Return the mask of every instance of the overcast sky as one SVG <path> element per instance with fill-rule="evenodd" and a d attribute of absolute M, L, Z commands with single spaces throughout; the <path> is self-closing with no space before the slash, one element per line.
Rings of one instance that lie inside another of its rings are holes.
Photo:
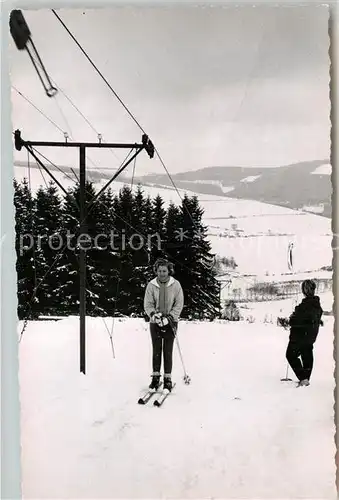
<path fill-rule="evenodd" d="M 213 166 L 277 166 L 299 161 L 330 158 L 330 132 L 328 7 L 202 7 L 114 8 L 102 10 L 59 10 L 59 14 L 154 142 L 170 173 Z M 97 74 L 50 10 L 23 12 L 40 55 L 51 77 L 107 141 L 140 142 L 142 133 Z M 10 49 L 12 84 L 62 128 L 69 132 L 77 140 L 97 140 L 96 134 L 74 109 L 62 93 L 51 99 L 46 96 L 27 53 L 18 51 L 12 42 Z M 13 128 L 20 128 L 25 140 L 63 140 L 63 134 L 13 90 Z M 88 155 L 95 165 L 116 168 L 124 154 L 93 150 Z M 61 164 L 79 164 L 76 151 L 40 149 L 48 158 Z M 165 173 L 158 159 L 149 160 L 145 152 L 138 156 L 136 168 L 138 174 L 153 172 Z M 15 152 L 15 159 L 25 160 L 28 154 Z"/>

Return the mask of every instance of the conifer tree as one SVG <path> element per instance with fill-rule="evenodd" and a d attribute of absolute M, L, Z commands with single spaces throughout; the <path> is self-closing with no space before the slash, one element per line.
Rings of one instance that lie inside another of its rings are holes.
<path fill-rule="evenodd" d="M 77 246 L 77 241 L 80 226 L 79 221 L 79 199 L 78 195 L 79 189 L 79 183 L 68 189 L 63 201 L 62 210 L 62 227 L 61 232 L 63 243 L 62 252 L 57 262 L 56 267 L 60 281 L 56 292 L 56 296 L 63 314 L 73 314 L 77 315 L 79 312 L 79 288 L 80 284 L 79 277 L 79 252 Z"/>
<path fill-rule="evenodd" d="M 152 212 L 148 212 L 147 200 L 145 200 L 143 191 L 140 184 L 137 187 L 136 193 L 134 196 L 134 210 L 133 212 L 134 216 L 132 221 L 133 223 L 133 237 L 132 244 L 134 248 L 133 257 L 133 262 L 136 267 L 148 268 L 149 263 L 148 240 L 148 223 Z"/>
<path fill-rule="evenodd" d="M 46 188 L 40 187 L 37 192 L 36 197 L 35 227 L 36 245 L 36 257 L 38 286 L 37 295 L 39 302 L 39 310 L 41 314 L 57 314 L 60 308 L 56 292 L 60 282 L 60 278 L 57 265 L 59 252 L 62 250 L 63 243 L 61 234 L 62 222 L 62 202 L 56 186 L 52 180 Z"/>
<path fill-rule="evenodd" d="M 181 234 L 181 224 L 182 222 L 180 208 L 172 202 L 171 202 L 168 207 L 165 219 L 165 239 L 163 256 L 166 258 L 169 258 L 173 260 L 173 265 L 180 257 L 180 251 L 183 246 L 182 240 L 180 236 Z"/>
<path fill-rule="evenodd" d="M 32 319 L 38 317 L 39 313 L 39 309 L 36 294 L 36 288 L 37 284 L 36 271 L 34 228 L 35 206 L 34 199 L 30 191 L 26 177 L 21 184 L 14 180 L 15 226 L 16 239 L 15 243 L 17 258 L 16 264 L 17 278 L 17 287 L 18 305 L 17 310 L 19 319 Z"/>
<path fill-rule="evenodd" d="M 133 256 L 134 252 L 131 246 L 131 238 L 135 232 L 132 228 L 136 222 L 136 217 L 134 200 L 132 191 L 130 187 L 125 185 L 120 191 L 118 196 L 115 197 L 113 205 L 114 223 L 117 236 L 115 241 L 118 248 L 119 259 L 119 263 L 116 270 L 118 275 L 116 294 L 116 305 L 115 310 L 121 314 L 129 315 L 137 312 L 136 302 L 133 299 L 138 293 L 140 286 L 135 271 L 133 261 Z"/>
<path fill-rule="evenodd" d="M 113 199 L 112 191 L 109 187 L 95 202 L 95 205 L 89 214 L 88 223 L 88 230 L 89 234 L 92 238 L 92 248 L 87 252 L 88 278 L 88 292 L 92 307 L 92 313 L 95 315 L 111 315 L 113 311 L 115 295 L 114 296 L 115 288 L 112 284 L 114 269 L 117 265 L 117 256 L 111 245 L 111 236 L 114 230 Z"/>
<path fill-rule="evenodd" d="M 89 205 L 96 192 L 92 181 L 86 181 L 85 190 L 85 200 L 87 208 L 86 218 L 84 222 L 84 234 L 80 236 L 80 188 L 79 183 L 68 190 L 68 194 L 65 198 L 63 209 L 63 239 L 66 247 L 58 265 L 58 270 L 60 278 L 60 285 L 58 291 L 59 298 L 65 313 L 77 314 L 79 309 L 80 267 L 79 257 L 81 248 L 86 250 L 86 314 L 91 315 L 105 315 L 109 307 L 109 295 L 107 291 L 110 273 L 107 250 L 111 220 L 109 203 L 111 199 L 110 193 L 103 193 L 93 204 Z"/>
<path fill-rule="evenodd" d="M 148 232 L 151 238 L 150 264 L 153 265 L 156 260 L 164 255 L 164 252 L 163 252 L 166 239 L 165 224 L 166 215 L 166 211 L 164 208 L 164 202 L 160 195 L 157 195 L 152 202 L 152 215 L 149 224 Z"/>
<path fill-rule="evenodd" d="M 189 197 L 185 194 L 181 207 L 181 237 L 183 245 L 178 256 L 178 260 L 180 261 L 178 273 L 182 285 L 185 292 L 185 307 L 183 312 L 183 316 L 187 317 L 208 318 L 212 319 L 218 315 L 219 307 L 219 286 L 215 277 L 214 260 L 214 256 L 211 252 L 211 245 L 207 238 L 207 228 L 202 224 L 203 209 L 199 206 L 199 202 L 197 196 Z"/>

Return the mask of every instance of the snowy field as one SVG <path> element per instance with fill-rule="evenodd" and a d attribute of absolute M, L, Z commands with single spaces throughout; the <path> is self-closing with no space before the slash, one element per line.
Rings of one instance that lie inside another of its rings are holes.
<path fill-rule="evenodd" d="M 151 367 L 151 350 L 148 324 L 139 319 L 115 319 L 113 331 L 115 354 L 113 358 L 108 332 L 102 318 L 87 318 L 87 376 L 79 374 L 79 318 L 69 317 L 57 322 L 30 322 L 19 345 L 22 421 L 23 497 L 36 499 L 61 498 L 69 499 L 102 498 L 190 498 L 323 499 L 336 498 L 335 484 L 333 318 L 326 315 L 315 348 L 315 366 L 310 387 L 297 389 L 294 383 L 279 381 L 286 373 L 285 351 L 289 332 L 272 324 L 263 324 L 262 317 L 264 304 L 252 311 L 256 319 L 255 323 L 195 322 L 180 322 L 179 337 L 187 371 L 193 382 L 187 386 L 182 381 L 183 374 L 176 346 L 173 377 L 178 384 L 162 408 L 136 405 L 137 399 L 149 382 Z M 282 304 L 267 305 L 273 314 Z M 328 294 L 320 299 L 327 305 L 332 302 Z M 107 329 L 111 331 L 113 319 L 106 319 Z"/>
<path fill-rule="evenodd" d="M 275 297 L 274 304 L 281 303 L 283 308 L 291 307 L 295 300 L 300 300 L 302 295 L 301 288 L 302 281 L 306 279 L 314 279 L 318 284 L 318 290 L 327 296 L 331 296 L 331 301 L 326 310 L 332 310 L 332 293 L 326 294 L 326 290 L 332 289 L 333 271 L 323 271 L 299 273 L 291 273 L 284 275 L 275 274 L 268 276 L 263 274 L 247 275 L 243 275 L 240 273 L 227 271 L 224 276 L 220 276 L 221 287 L 220 296 L 222 304 L 226 301 L 231 300 L 239 301 L 243 302 L 251 299 L 251 295 L 250 288 L 259 284 L 283 286 L 289 281 L 293 281 L 294 294 L 289 298 L 283 298 Z M 253 299 L 258 301 L 258 295 L 261 295 L 262 300 L 270 298 L 264 296 L 264 292 L 257 292 L 257 298 Z M 256 309 L 260 307 L 260 303 L 254 303 L 253 307 Z M 325 283 L 329 288 L 325 289 Z M 265 301 L 263 306 L 267 308 Z M 276 306 L 273 306 L 275 312 L 276 312 Z M 270 304 L 269 309 L 271 309 L 272 305 Z"/>
<path fill-rule="evenodd" d="M 180 322 L 179 337 L 187 370 L 193 382 L 187 387 L 182 381 L 182 368 L 176 347 L 173 374 L 177 387 L 161 409 L 135 404 L 150 381 L 151 363 L 151 346 L 147 323 L 137 319 L 115 319 L 87 318 L 87 376 L 79 374 L 79 319 L 72 316 L 57 322 L 30 322 L 19 345 L 22 418 L 23 497 L 36 499 L 59 498 L 177 498 L 327 499 L 336 497 L 335 485 L 333 316 L 325 316 L 315 349 L 315 365 L 311 387 L 296 389 L 294 383 L 280 381 L 286 374 L 285 352 L 289 333 L 276 325 L 276 317 L 289 314 L 296 302 L 294 297 L 287 300 L 241 304 L 242 321 L 238 323 L 214 322 Z M 238 265 L 232 287 L 251 280 L 241 276 L 245 273 L 254 275 L 254 280 L 273 281 L 328 277 L 330 273 L 319 269 L 332 264 L 331 221 L 325 218 L 253 201 L 198 194 L 214 253 L 235 259 Z M 178 204 L 181 200 L 175 190 L 144 186 L 145 195 L 161 195 L 167 207 L 171 200 Z M 294 275 L 287 275 L 287 247 L 293 241 Z M 320 295 L 324 311 L 332 310 L 332 295 L 328 292 Z M 31 180 L 33 191 L 43 182 L 39 171 L 31 169 Z M 71 180 L 53 172 L 66 188 L 71 185 Z M 15 176 L 19 181 L 28 170 L 15 167 Z M 123 184 L 115 181 L 110 187 L 117 193 Z M 109 336 L 113 323 L 114 358 Z M 234 231 L 234 237 L 220 237 L 227 231 Z"/>

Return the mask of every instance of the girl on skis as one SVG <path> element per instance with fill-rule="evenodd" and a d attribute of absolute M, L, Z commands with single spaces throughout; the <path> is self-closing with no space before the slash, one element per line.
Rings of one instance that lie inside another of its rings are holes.
<path fill-rule="evenodd" d="M 152 362 L 153 366 L 152 381 L 149 387 L 152 389 L 157 390 L 160 384 L 162 354 L 164 358 L 164 389 L 172 391 L 172 363 L 173 347 L 179 319 L 184 303 L 184 297 L 181 285 L 173 276 L 174 272 L 174 267 L 172 263 L 165 259 L 161 258 L 155 262 L 153 269 L 157 276 L 148 283 L 145 291 L 144 302 L 144 309 L 150 320 L 150 329 L 153 351 Z"/>
<path fill-rule="evenodd" d="M 290 332 L 289 343 L 286 352 L 286 357 L 288 362 L 299 381 L 299 385 L 308 387 L 313 367 L 313 346 L 316 340 L 319 330 L 319 326 L 323 324 L 321 318 L 323 311 L 321 306 L 319 297 L 315 295 L 316 285 L 313 280 L 305 280 L 302 284 L 302 290 L 304 297 L 300 304 L 296 306 L 294 311 L 287 322 L 290 327 Z"/>

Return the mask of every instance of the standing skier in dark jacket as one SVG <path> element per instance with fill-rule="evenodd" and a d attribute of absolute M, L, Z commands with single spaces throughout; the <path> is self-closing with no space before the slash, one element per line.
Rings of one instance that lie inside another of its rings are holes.
<path fill-rule="evenodd" d="M 302 290 L 304 297 L 300 304 L 298 304 L 289 319 L 290 333 L 289 342 L 286 353 L 287 360 L 299 381 L 299 385 L 308 387 L 313 367 L 313 346 L 318 335 L 319 327 L 322 323 L 321 318 L 323 311 L 321 306 L 319 297 L 315 295 L 316 283 L 312 280 L 305 280 L 302 284 Z"/>

